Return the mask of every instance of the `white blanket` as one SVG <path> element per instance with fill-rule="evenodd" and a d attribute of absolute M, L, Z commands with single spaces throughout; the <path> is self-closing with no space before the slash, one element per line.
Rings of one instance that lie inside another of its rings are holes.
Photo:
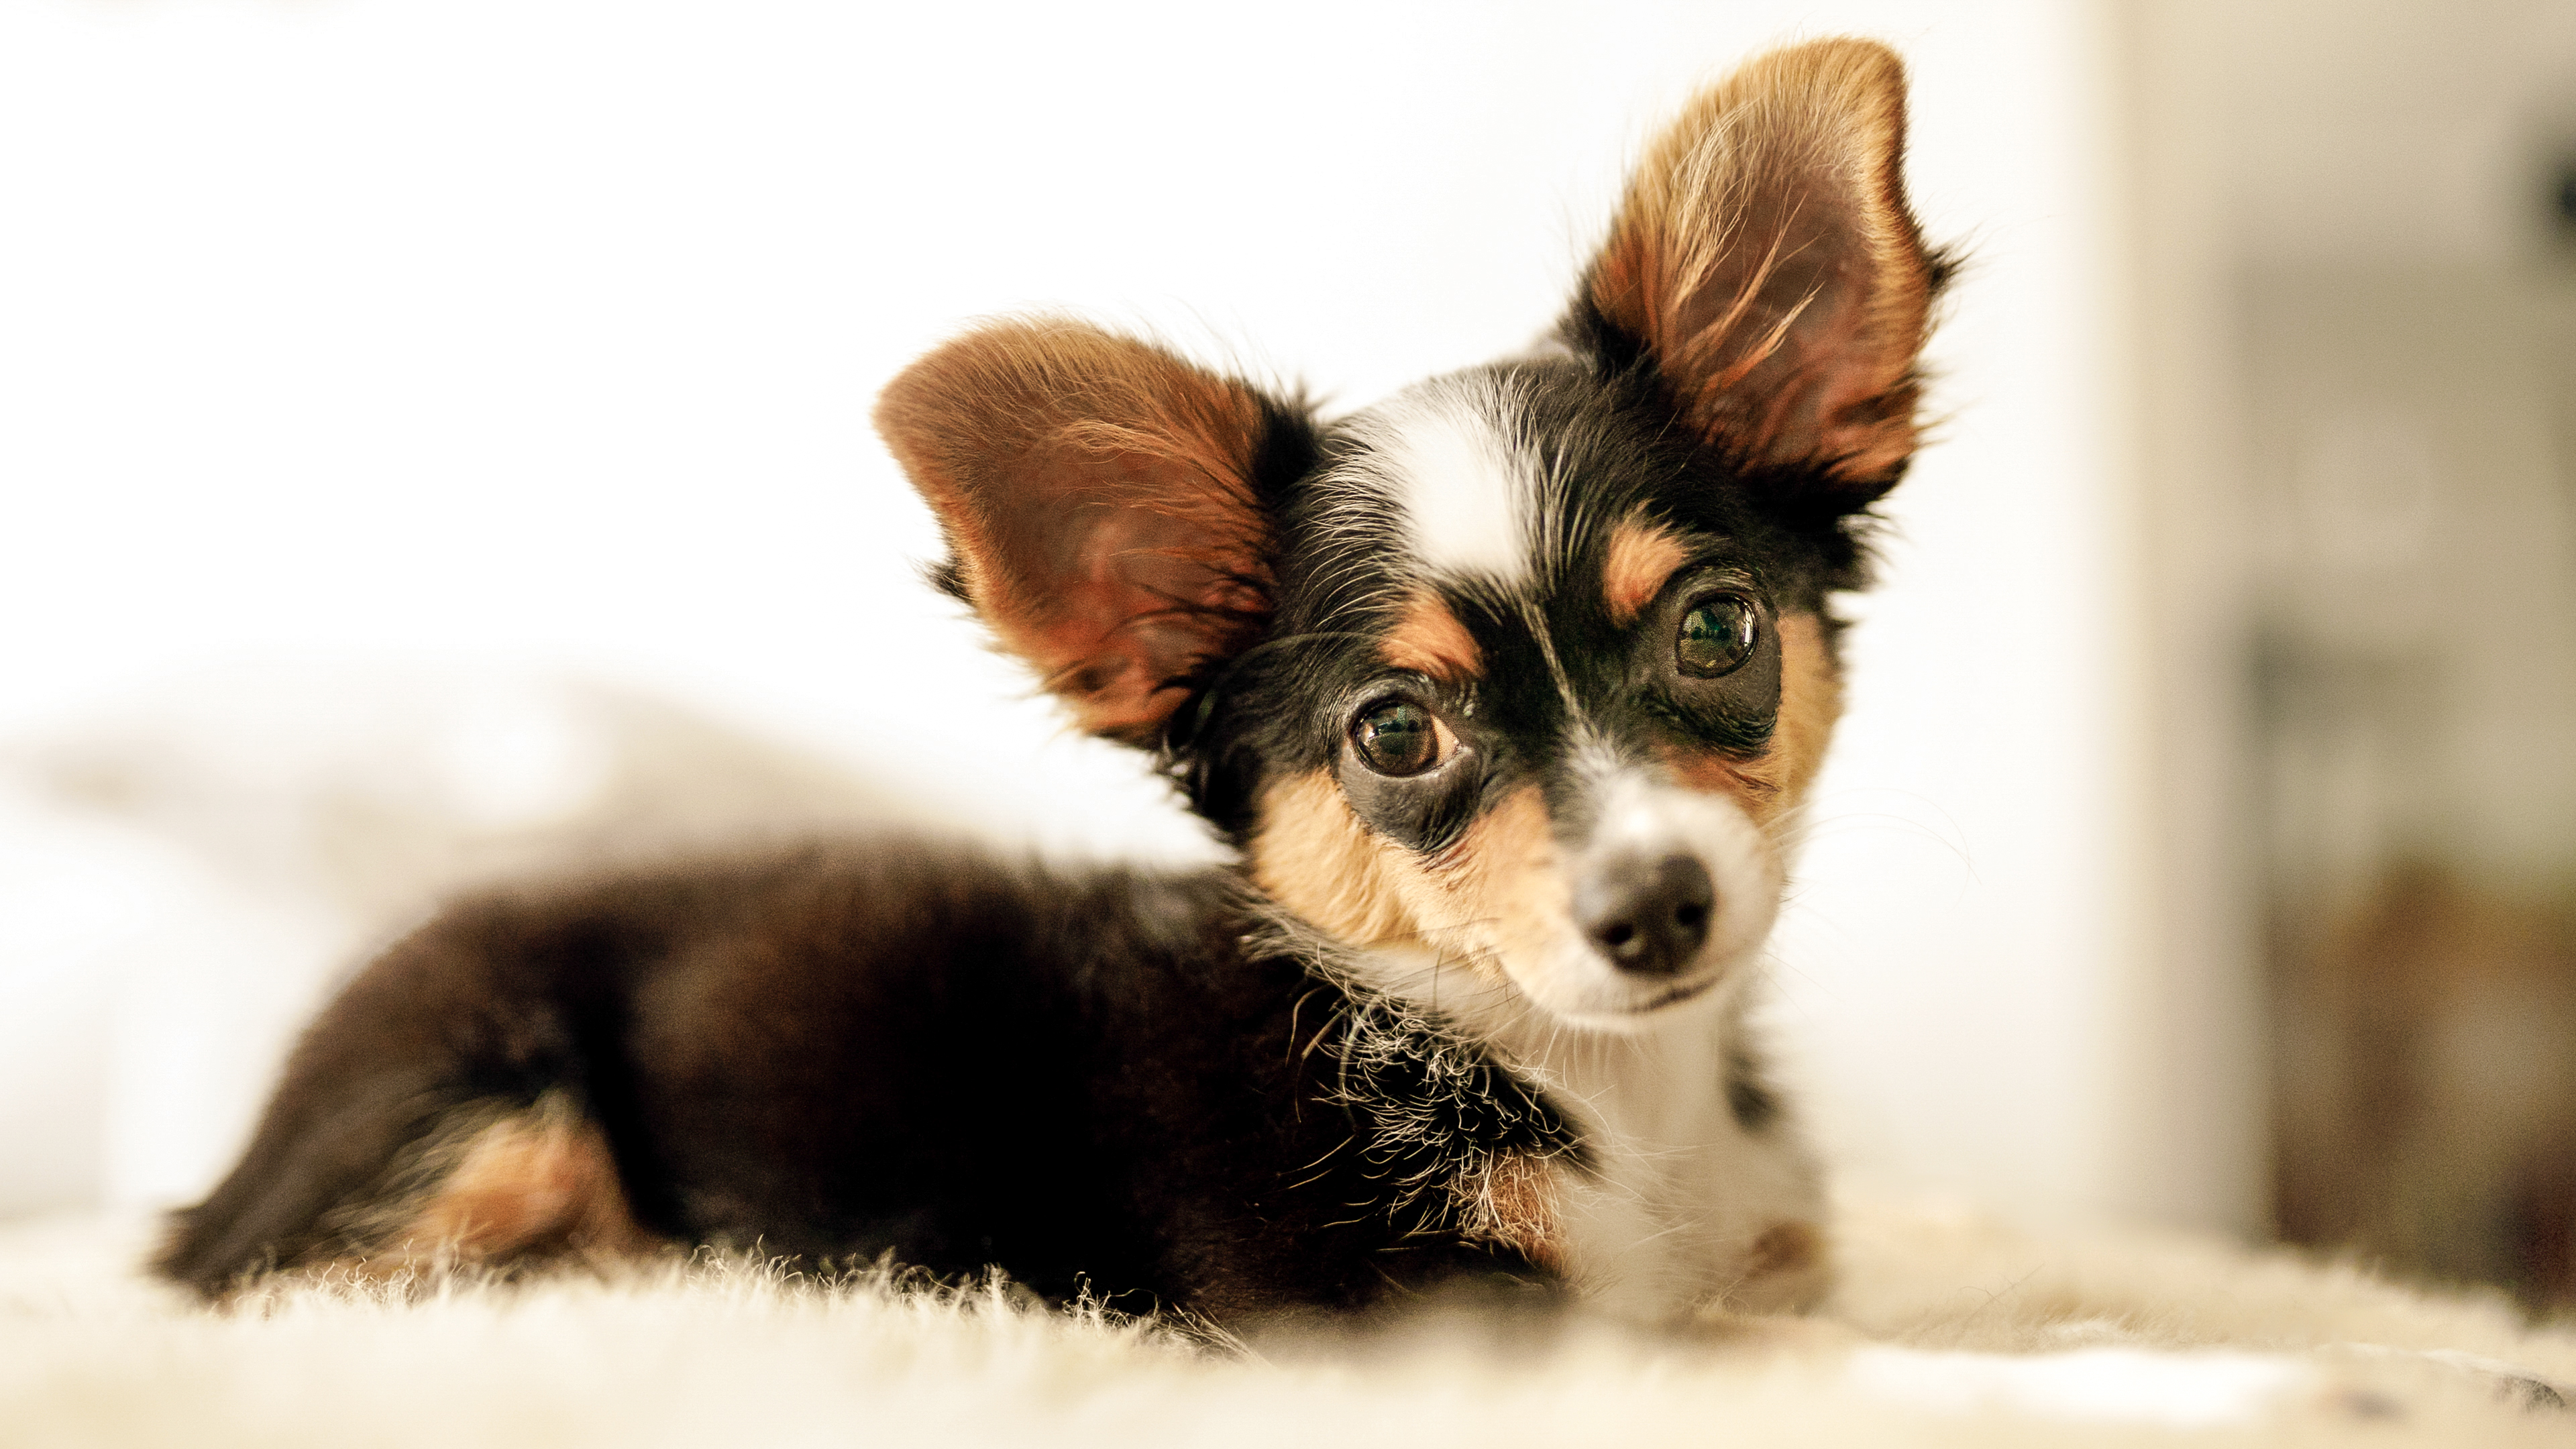
<path fill-rule="evenodd" d="M 826 1285 L 727 1260 L 647 1271 L 611 1283 L 577 1275 L 513 1285 L 423 1284 L 410 1296 L 298 1288 L 226 1313 L 199 1308 L 131 1271 L 149 1227 L 139 1219 L 66 1218 L 0 1230 L 0 1443 L 17 1446 L 183 1443 L 193 1446 L 1117 1443 L 1316 1444 L 2214 1444 L 2499 1445 L 2576 1443 L 2576 1418 L 2500 1368 L 2576 1383 L 2576 1335 L 2525 1332 L 2501 1301 L 2414 1295 L 2348 1270 L 2163 1237 L 2037 1240 L 1958 1212 L 1846 1204 L 1841 1239 L 1845 1287 L 1823 1317 L 1794 1329 L 1685 1339 L 1579 1324 L 1541 1340 L 1474 1322 L 1421 1320 L 1364 1340 L 1267 1343 L 1226 1356 L 1164 1332 L 1020 1306 L 1007 1291 L 904 1291 L 876 1278 Z"/>

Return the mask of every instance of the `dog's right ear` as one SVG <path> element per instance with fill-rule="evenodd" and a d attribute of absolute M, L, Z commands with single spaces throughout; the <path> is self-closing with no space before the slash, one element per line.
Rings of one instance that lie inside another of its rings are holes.
<path fill-rule="evenodd" d="M 1058 318 L 991 324 L 945 345 L 913 364 L 884 390 L 874 416 L 880 433 L 941 522 L 952 556 L 936 573 L 942 586 L 976 608 L 1005 647 L 1032 664 L 1090 732 L 1149 746 L 1198 682 L 1256 637 L 1270 615 L 1274 526 L 1258 492 L 1259 472 L 1285 432 L 1304 429 L 1302 417 L 1244 384 L 1203 371 L 1156 346 Z"/>

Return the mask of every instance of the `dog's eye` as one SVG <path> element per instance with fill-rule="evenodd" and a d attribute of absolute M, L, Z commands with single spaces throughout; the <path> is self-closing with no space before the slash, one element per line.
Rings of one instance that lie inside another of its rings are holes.
<path fill-rule="evenodd" d="M 1714 678 L 1728 674 L 1743 665 L 1753 655 L 1757 641 L 1758 618 L 1750 602 L 1738 595 L 1717 595 L 1697 602 L 1682 618 L 1676 643 L 1676 663 L 1683 674 L 1699 678 Z"/>
<path fill-rule="evenodd" d="M 1439 763 L 1447 752 L 1447 734 L 1431 711 L 1412 702 L 1397 700 L 1380 703 L 1363 711 L 1352 726 L 1351 739 L 1362 761 L 1379 774 L 1398 777 L 1418 775 Z"/>

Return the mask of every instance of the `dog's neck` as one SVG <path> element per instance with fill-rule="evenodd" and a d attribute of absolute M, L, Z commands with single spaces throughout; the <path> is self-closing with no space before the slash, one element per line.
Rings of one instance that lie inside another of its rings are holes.
<path fill-rule="evenodd" d="M 1488 1039 L 1512 1062 L 1576 1114 L 1609 1182 L 1656 1199 L 1665 1214 L 1688 1211 L 1694 1198 L 1723 1199 L 1722 1184 L 1709 1180 L 1711 1152 L 1723 1154 L 1746 1135 L 1728 1108 L 1727 1059 L 1741 1028 L 1743 987 L 1731 984 L 1626 1029 L 1577 1028 L 1527 1013 Z"/>
<path fill-rule="evenodd" d="M 1360 952 L 1354 975 L 1428 1010 L 1496 1051 L 1575 1118 L 1595 1170 L 1561 1179 L 1559 1237 L 1565 1271 L 1605 1310 L 1640 1319 L 1665 1319 L 1720 1300 L 1768 1308 L 1804 1301 L 1809 1292 L 1787 1281 L 1747 1291 L 1765 1236 L 1790 1223 L 1812 1233 L 1823 1218 L 1819 1173 L 1791 1123 L 1745 1121 L 1730 1101 L 1730 1074 L 1748 1059 L 1744 1017 L 1759 985 L 1751 962 L 1705 997 L 1659 1012 L 1624 1030 L 1574 1026 L 1532 1008 L 1508 987 L 1480 985 L 1469 970 L 1419 950 Z"/>
<path fill-rule="evenodd" d="M 1484 979 L 1471 968 L 1413 947 L 1357 952 L 1358 969 L 1343 968 L 1365 984 L 1403 999 L 1491 1047 L 1521 1071 L 1584 1112 L 1596 1132 L 1635 1138 L 1638 1142 L 1679 1149 L 1703 1131 L 1707 1113 L 1727 1111 L 1726 1067 L 1752 988 L 1749 963 L 1714 990 L 1630 1023 L 1591 1025 L 1572 1024 L 1531 1005 L 1513 987 Z"/>
<path fill-rule="evenodd" d="M 1578 1028 L 1528 1014 L 1487 1038 L 1516 1065 L 1583 1110 L 1603 1133 L 1625 1136 L 1661 1148 L 1681 1148 L 1705 1132 L 1707 1114 L 1726 1112 L 1725 1056 L 1740 1015 L 1735 989 L 1724 989 L 1657 1014 L 1655 1018 L 1629 1029 Z"/>

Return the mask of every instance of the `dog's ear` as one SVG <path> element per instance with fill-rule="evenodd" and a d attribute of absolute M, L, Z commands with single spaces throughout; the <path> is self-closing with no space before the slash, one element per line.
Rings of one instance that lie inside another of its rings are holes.
<path fill-rule="evenodd" d="M 1147 745 L 1212 664 L 1234 655 L 1264 625 L 1270 606 L 1273 528 L 1255 487 L 1274 430 L 1303 426 L 1297 416 L 1244 384 L 1206 372 L 1157 347 L 1059 318 L 991 324 L 945 345 L 912 365 L 884 390 L 874 415 L 878 430 L 940 520 L 952 555 L 936 572 L 941 585 L 976 608 L 1005 647 L 1030 662 L 1090 732 Z"/>
<path fill-rule="evenodd" d="M 1876 43 L 1845 39 L 1804 44 L 1757 58 L 1705 93 L 1657 140 L 1632 178 L 1608 243 L 1592 265 L 1568 327 L 1570 339 L 1619 361 L 1642 360 L 1658 373 L 1687 424 L 1749 465 L 1802 469 L 1822 480 L 1836 509 L 1862 508 L 1893 485 L 1914 448 L 1918 357 L 1945 262 L 1924 248 L 1903 189 L 1905 78 L 1897 56 Z"/>

